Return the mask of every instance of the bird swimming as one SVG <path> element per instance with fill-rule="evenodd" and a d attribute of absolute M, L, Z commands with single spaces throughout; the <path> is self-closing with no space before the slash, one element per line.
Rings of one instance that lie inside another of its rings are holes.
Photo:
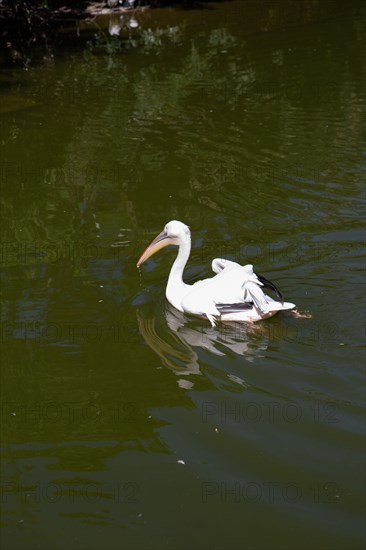
<path fill-rule="evenodd" d="M 191 249 L 191 233 L 189 227 L 180 221 L 172 220 L 166 224 L 163 230 L 149 245 L 142 254 L 137 263 L 138 268 L 149 258 L 159 250 L 168 245 L 178 246 L 178 254 L 171 268 L 166 289 L 166 297 L 170 304 L 178 310 L 185 313 L 207 318 L 214 328 L 217 321 L 253 322 L 270 317 L 282 310 L 290 310 L 296 307 L 293 303 L 283 301 L 282 295 L 275 285 L 264 277 L 254 273 L 253 266 L 249 264 L 242 266 L 236 262 L 216 257 L 212 262 L 213 277 L 198 281 L 191 285 L 187 284 L 183 281 L 183 272 L 189 257 Z M 263 288 L 274 291 L 277 299 L 272 298 L 263 292 Z"/>

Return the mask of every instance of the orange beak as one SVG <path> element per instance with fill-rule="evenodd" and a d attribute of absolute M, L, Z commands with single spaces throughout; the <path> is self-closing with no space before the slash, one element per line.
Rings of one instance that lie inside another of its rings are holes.
<path fill-rule="evenodd" d="M 145 261 L 159 250 L 167 246 L 174 244 L 173 240 L 167 235 L 165 231 L 162 231 L 149 245 L 142 254 L 137 262 L 136 267 L 139 268 Z"/>

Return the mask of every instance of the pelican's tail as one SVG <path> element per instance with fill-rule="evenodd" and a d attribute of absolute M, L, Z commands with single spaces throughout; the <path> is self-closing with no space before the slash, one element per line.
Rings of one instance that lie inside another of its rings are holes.
<path fill-rule="evenodd" d="M 269 312 L 270 311 L 276 311 L 287 310 L 295 308 L 296 306 L 295 304 L 288 302 L 283 302 L 283 303 L 275 301 L 272 302 L 272 301 L 267 304 Z"/>

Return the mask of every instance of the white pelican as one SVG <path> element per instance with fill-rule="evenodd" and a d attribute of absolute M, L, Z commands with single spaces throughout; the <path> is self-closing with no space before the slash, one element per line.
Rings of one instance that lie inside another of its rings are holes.
<path fill-rule="evenodd" d="M 210 278 L 199 281 L 190 286 L 183 282 L 183 272 L 190 254 L 191 246 L 191 236 L 189 228 L 180 221 L 173 220 L 166 224 L 163 231 L 153 240 L 140 257 L 137 263 L 137 268 L 156 252 L 167 245 L 175 245 L 179 247 L 178 254 L 171 268 L 166 289 L 167 300 L 179 311 L 207 318 L 214 328 L 216 321 L 239 321 L 252 322 L 272 316 L 278 311 L 292 309 L 296 306 L 288 302 L 283 302 L 281 294 L 275 285 L 260 275 L 254 273 L 252 264 L 242 266 L 235 262 L 219 258 L 213 259 L 212 268 L 216 275 Z M 262 291 L 262 287 L 271 289 L 276 293 L 278 300 L 273 299 Z"/>

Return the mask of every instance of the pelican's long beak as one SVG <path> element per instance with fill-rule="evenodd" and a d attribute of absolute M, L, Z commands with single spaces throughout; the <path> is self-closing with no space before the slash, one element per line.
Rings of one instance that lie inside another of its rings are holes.
<path fill-rule="evenodd" d="M 136 265 L 137 268 L 149 258 L 159 250 L 166 246 L 174 244 L 173 240 L 169 237 L 165 231 L 162 231 L 148 246 L 140 257 Z"/>

